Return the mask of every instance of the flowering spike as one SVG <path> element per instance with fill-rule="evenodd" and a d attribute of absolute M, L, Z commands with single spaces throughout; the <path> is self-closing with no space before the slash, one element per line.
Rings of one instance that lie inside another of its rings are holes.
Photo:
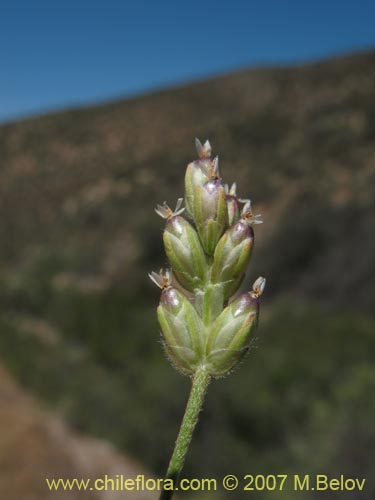
<path fill-rule="evenodd" d="M 197 138 L 195 142 L 199 158 L 188 164 L 185 176 L 185 206 L 192 220 L 188 220 L 184 217 L 182 205 L 183 199 L 179 198 L 173 211 L 165 202 L 155 208 L 156 213 L 166 220 L 163 236 L 164 248 L 172 269 L 150 274 L 150 279 L 162 290 L 158 312 L 158 317 L 167 351 L 174 365 L 182 372 L 192 374 L 203 368 L 210 376 L 222 376 L 229 372 L 248 349 L 249 339 L 257 324 L 260 297 L 265 287 L 265 279 L 261 277 L 254 282 L 252 291 L 236 299 L 232 299 L 243 281 L 254 247 L 254 225 L 262 222 L 260 215 L 253 215 L 250 199 L 238 198 L 236 181 L 230 186 L 221 182 L 219 171 L 219 160 L 217 156 L 211 160 L 212 149 L 208 140 L 203 144 Z M 172 277 L 179 284 L 178 290 L 172 283 Z"/>
<path fill-rule="evenodd" d="M 198 138 L 195 138 L 195 144 L 199 158 L 209 158 L 211 157 L 212 149 L 209 141 L 207 139 L 203 145 L 202 144 Z"/>
<path fill-rule="evenodd" d="M 211 159 L 211 146 L 208 140 L 203 144 L 196 138 L 195 143 L 199 158 L 188 164 L 185 175 L 185 205 L 192 222 L 185 219 L 182 213 L 180 197 L 173 212 L 165 202 L 155 208 L 156 213 L 166 220 L 163 236 L 164 248 L 173 269 L 150 274 L 150 279 L 162 290 L 157 313 L 165 349 L 172 363 L 179 371 L 192 377 L 192 388 L 185 414 L 166 476 L 178 478 L 210 378 L 224 376 L 232 370 L 248 351 L 252 335 L 258 325 L 259 309 L 259 299 L 265 287 L 265 279 L 261 276 L 254 282 L 252 291 L 232 300 L 244 277 L 254 244 L 254 230 L 252 225 L 262 223 L 260 215 L 253 215 L 250 200 L 238 198 L 236 182 L 230 187 L 220 181 L 218 157 Z M 177 288 L 172 285 L 172 275 L 182 287 Z M 169 494 L 165 489 L 161 496 L 166 498 Z"/>

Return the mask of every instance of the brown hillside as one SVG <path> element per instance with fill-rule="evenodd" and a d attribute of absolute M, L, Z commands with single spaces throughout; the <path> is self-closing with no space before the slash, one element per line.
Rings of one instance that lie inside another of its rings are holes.
<path fill-rule="evenodd" d="M 165 199 L 172 203 L 182 193 L 184 165 L 195 156 L 193 137 L 209 138 L 220 157 L 222 175 L 227 182 L 238 180 L 240 195 L 252 197 L 256 210 L 263 212 L 266 224 L 256 232 L 263 251 L 257 255 L 259 269 L 279 274 L 270 283 L 269 294 L 284 288 L 320 297 L 323 289 L 327 301 L 345 301 L 353 288 L 361 289 L 359 297 L 363 304 L 368 300 L 368 291 L 363 279 L 371 262 L 373 239 L 369 230 L 371 219 L 371 175 L 374 147 L 371 135 L 373 108 L 372 53 L 364 53 L 300 67 L 250 70 L 137 98 L 86 109 L 77 109 L 1 126 L 0 131 L 0 209 L 2 214 L 0 267 L 3 277 L 26 271 L 43 258 L 53 262 L 51 271 L 58 286 L 74 283 L 84 288 L 104 288 L 116 282 L 135 290 L 151 266 L 164 263 L 159 239 L 161 223 L 153 213 L 154 204 Z"/>
<path fill-rule="evenodd" d="M 80 435 L 72 431 L 59 419 L 41 410 L 33 399 L 23 393 L 4 368 L 0 365 L 0 486 L 0 498 L 10 500 L 58 500 L 68 498 L 72 500 L 80 499 L 95 500 L 117 500 L 124 497 L 124 492 L 99 492 L 67 491 L 50 492 L 45 483 L 45 478 L 83 478 L 102 478 L 106 474 L 114 479 L 118 473 L 133 479 L 139 474 L 147 474 L 133 460 L 122 456 L 107 443 Z M 156 497 L 151 492 L 147 493 L 126 492 L 126 498 L 144 500 Z"/>

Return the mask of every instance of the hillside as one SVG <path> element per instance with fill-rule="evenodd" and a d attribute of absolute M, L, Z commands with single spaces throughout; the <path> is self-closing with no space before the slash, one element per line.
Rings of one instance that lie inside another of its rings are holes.
<path fill-rule="evenodd" d="M 372 133 L 374 121 L 373 53 L 362 53 L 297 67 L 252 69 L 135 98 L 89 108 L 75 109 L 0 126 L 0 211 L 0 359 L 25 389 L 42 400 L 75 430 L 112 442 L 158 476 L 163 474 L 187 396 L 189 381 L 175 372 L 165 360 L 160 344 L 155 312 L 158 294 L 146 274 L 166 264 L 161 241 L 163 222 L 154 212 L 154 206 L 166 199 L 171 205 L 182 194 L 185 165 L 196 156 L 193 137 L 209 138 L 220 159 L 220 172 L 227 183 L 237 180 L 241 197 L 251 197 L 256 213 L 262 213 L 265 223 L 255 228 L 256 246 L 244 288 L 259 274 L 267 277 L 267 288 L 262 300 L 260 329 L 249 356 L 238 371 L 223 381 L 213 383 L 184 472 L 187 477 L 219 477 L 234 473 L 316 473 L 369 476 L 375 458 L 374 409 L 372 404 L 375 376 L 371 353 L 375 350 L 372 310 L 375 283 L 371 275 L 375 250 L 372 182 L 375 147 Z M 277 496 L 258 495 L 261 500 L 291 498 L 289 490 Z M 222 492 L 209 497 L 219 500 L 226 498 Z M 320 498 L 309 492 L 302 499 Z"/>
<path fill-rule="evenodd" d="M 256 252 L 256 267 L 269 277 L 269 294 L 287 290 L 335 301 L 346 303 L 354 288 L 357 292 L 351 301 L 368 305 L 368 290 L 365 277 L 374 249 L 371 233 L 371 176 L 374 144 L 371 140 L 371 125 L 374 115 L 371 70 L 372 54 L 366 53 L 296 68 L 257 69 L 94 108 L 71 110 L 0 127 L 0 209 L 2 213 L 0 267 L 2 275 L 25 274 L 41 261 L 48 260 L 57 284 L 73 281 L 83 286 L 104 287 L 117 283 L 132 290 L 144 287 L 145 272 L 164 263 L 159 237 L 161 224 L 152 211 L 155 204 L 166 199 L 171 203 L 182 193 L 184 167 L 195 155 L 193 137 L 209 138 L 220 157 L 222 176 L 229 182 L 237 179 L 241 196 L 250 196 L 265 218 L 265 225 L 258 229 L 258 242 L 262 249 Z"/>
<path fill-rule="evenodd" d="M 0 407 L 0 424 L 2 429 L 6 429 L 6 434 L 0 437 L 0 465 L 2 473 L 0 477 L 0 496 L 9 500 L 38 500 L 42 498 L 46 500 L 63 499 L 68 493 L 63 491 L 49 491 L 45 483 L 45 479 L 72 478 L 103 478 L 105 474 L 112 478 L 121 473 L 126 477 L 135 477 L 140 474 L 150 477 L 139 465 L 129 458 L 122 456 L 106 443 L 83 436 L 73 432 L 57 418 L 40 409 L 34 400 L 20 389 L 4 368 L 0 364 L 0 401 L 6 403 Z M 123 492 L 96 492 L 70 491 L 69 500 L 85 499 L 90 500 L 120 500 L 123 496 Z M 128 492 L 127 498 L 135 500 L 149 500 L 155 497 L 151 492 Z M 13 481 L 15 470 L 17 475 L 17 482 Z"/>

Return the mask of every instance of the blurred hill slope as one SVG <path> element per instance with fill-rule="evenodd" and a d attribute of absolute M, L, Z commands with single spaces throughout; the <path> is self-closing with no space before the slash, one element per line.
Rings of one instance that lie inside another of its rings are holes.
<path fill-rule="evenodd" d="M 107 443 L 80 435 L 69 429 L 62 421 L 40 409 L 34 400 L 21 390 L 2 365 L 0 365 L 0 426 L 2 430 L 0 438 L 0 497 L 9 500 L 51 500 L 65 499 L 68 495 L 70 500 L 80 499 L 95 500 L 115 500 L 123 498 L 124 492 L 109 491 L 105 492 L 63 491 L 49 491 L 44 479 L 74 478 L 94 480 L 106 476 L 116 479 L 116 474 L 122 474 L 126 477 L 135 478 L 139 473 L 149 477 L 139 465 L 129 458 L 122 456 Z M 147 500 L 155 497 L 151 492 L 127 492 L 127 497 L 136 500 Z"/>
<path fill-rule="evenodd" d="M 165 199 L 172 205 L 183 189 L 183 174 L 186 163 L 195 157 L 193 137 L 209 138 L 220 156 L 222 176 L 226 182 L 238 181 L 240 196 L 253 198 L 255 210 L 264 213 L 265 226 L 256 229 L 260 249 L 255 254 L 254 268 L 269 277 L 269 296 L 283 290 L 342 304 L 350 299 L 351 305 L 369 305 L 369 280 L 365 279 L 375 249 L 371 229 L 371 178 L 374 150 L 371 132 L 374 117 L 373 68 L 373 53 L 363 53 L 300 67 L 250 70 L 141 97 L 91 108 L 67 111 L 0 127 L 0 210 L 3 215 L 0 231 L 0 269 L 3 277 L 25 274 L 47 261 L 56 285 L 74 284 L 86 288 L 105 288 L 117 283 L 133 291 L 143 287 L 145 272 L 164 263 L 160 238 L 161 222 L 153 213 L 154 204 Z"/>

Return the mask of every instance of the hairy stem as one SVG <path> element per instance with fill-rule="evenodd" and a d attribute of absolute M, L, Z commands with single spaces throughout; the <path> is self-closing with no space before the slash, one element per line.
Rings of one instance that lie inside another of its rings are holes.
<path fill-rule="evenodd" d="M 192 437 L 203 403 L 206 391 L 210 380 L 210 376 L 207 372 L 204 366 L 198 368 L 192 380 L 192 385 L 190 395 L 187 404 L 182 422 L 171 459 L 168 468 L 165 479 L 172 479 L 175 486 L 181 472 Z M 163 489 L 160 496 L 160 500 L 168 500 L 172 498 L 175 491 Z"/>

